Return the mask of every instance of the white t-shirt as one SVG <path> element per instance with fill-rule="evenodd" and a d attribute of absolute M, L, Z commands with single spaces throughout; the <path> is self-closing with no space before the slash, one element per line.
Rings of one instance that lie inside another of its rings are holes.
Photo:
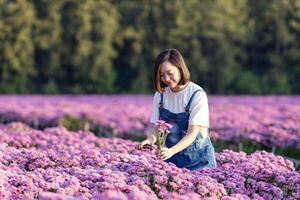
<path fill-rule="evenodd" d="M 185 112 L 185 108 L 189 101 L 192 95 L 196 90 L 201 90 L 195 94 L 191 103 L 190 108 L 189 125 L 198 125 L 202 126 L 209 127 L 209 118 L 208 99 L 206 94 L 200 86 L 190 81 L 186 87 L 182 90 L 178 92 L 172 92 L 170 88 L 168 87 L 165 88 L 165 92 L 163 94 L 163 107 L 173 113 L 178 113 Z M 156 92 L 154 96 L 152 111 L 152 114 L 150 120 L 151 123 L 156 123 L 159 119 L 159 105 L 161 98 L 160 92 Z M 207 130 L 202 132 L 202 136 L 207 136 Z"/>

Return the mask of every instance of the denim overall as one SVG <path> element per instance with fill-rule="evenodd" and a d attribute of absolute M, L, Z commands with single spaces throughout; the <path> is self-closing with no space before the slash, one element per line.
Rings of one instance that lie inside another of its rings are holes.
<path fill-rule="evenodd" d="M 192 170 L 197 170 L 201 169 L 214 168 L 216 167 L 215 152 L 209 136 L 206 138 L 203 137 L 201 133 L 200 133 L 193 142 L 190 146 L 174 155 L 170 158 L 165 161 L 174 163 L 177 167 L 182 168 L 186 168 Z M 185 108 L 185 112 L 178 113 L 176 114 L 171 112 L 163 107 L 163 93 L 161 93 L 161 99 L 159 109 L 159 119 L 167 122 L 172 125 L 170 132 L 167 136 L 166 141 L 166 147 L 170 148 L 176 144 L 186 135 L 188 127 L 189 117 L 189 109 L 192 101 L 195 94 L 201 90 L 196 90 L 192 95 L 186 107 Z"/>

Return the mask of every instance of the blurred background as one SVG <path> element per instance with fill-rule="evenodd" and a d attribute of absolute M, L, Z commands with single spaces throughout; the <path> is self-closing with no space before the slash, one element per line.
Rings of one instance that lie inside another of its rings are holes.
<path fill-rule="evenodd" d="M 258 1 L 236 0 L 121 0 L 0 0 L 0 93 L 41 94 L 91 94 L 134 93 L 149 94 L 153 93 L 152 75 L 154 60 L 158 53 L 167 48 L 177 48 L 183 55 L 192 75 L 192 80 L 200 85 L 210 94 L 253 94 L 257 95 L 280 94 L 300 94 L 300 86 L 297 81 L 300 77 L 300 0 L 262 0 Z"/>

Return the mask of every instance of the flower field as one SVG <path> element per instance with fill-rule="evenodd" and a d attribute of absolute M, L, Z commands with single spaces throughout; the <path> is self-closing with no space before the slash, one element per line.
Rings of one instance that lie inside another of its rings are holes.
<path fill-rule="evenodd" d="M 130 199 L 134 200 L 153 199 L 221 199 L 225 200 L 238 199 L 300 199 L 300 173 L 294 169 L 292 162 L 274 154 L 260 151 L 248 155 L 243 152 L 236 152 L 229 150 L 225 150 L 216 154 L 218 168 L 200 171 L 192 171 L 178 168 L 174 165 L 158 160 L 156 156 L 156 148 L 148 149 L 142 151 L 136 148 L 137 142 L 116 138 L 97 138 L 93 133 L 85 131 L 69 131 L 62 127 L 47 128 L 42 131 L 33 129 L 23 123 L 15 122 L 0 126 L 0 199 L 41 199 L 45 200 L 64 199 Z"/>
<path fill-rule="evenodd" d="M 78 130 L 80 129 L 91 130 L 100 136 L 108 137 L 113 136 L 130 139 L 145 138 L 144 130 L 148 126 L 152 105 L 152 96 L 122 96 L 120 95 L 110 96 L 11 96 L 0 96 L 0 121 L 4 123 L 19 121 L 37 128 L 42 128 L 61 125 L 65 126 L 70 130 Z M 266 150 L 276 152 L 290 157 L 294 157 L 300 160 L 300 96 L 290 97 L 260 97 L 246 96 L 242 97 L 236 96 L 227 97 L 217 96 L 209 97 L 210 121 L 210 132 L 212 140 L 223 148 L 229 148 L 240 147 L 239 150 L 243 150 L 247 152 L 251 152 L 256 149 Z"/>
<path fill-rule="evenodd" d="M 216 156 L 218 168 L 209 170 L 193 171 L 178 168 L 172 164 L 158 160 L 156 147 L 142 150 L 136 148 L 137 141 L 146 137 L 145 130 L 148 126 L 152 105 L 152 97 L 148 96 L 38 96 L 2 95 L 0 101 L 0 199 L 35 199 L 50 200 L 67 199 L 71 200 L 98 199 L 142 200 L 147 199 L 222 199 L 226 200 L 243 199 L 300 199 L 300 178 L 299 165 L 295 165 L 300 160 L 300 97 L 258 97 L 246 96 L 242 97 L 234 96 L 229 97 L 215 96 L 209 97 L 210 121 L 210 134 L 217 151 Z"/>

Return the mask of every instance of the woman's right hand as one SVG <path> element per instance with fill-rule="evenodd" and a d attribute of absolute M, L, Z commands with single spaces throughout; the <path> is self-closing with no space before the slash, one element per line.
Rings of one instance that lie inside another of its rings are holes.
<path fill-rule="evenodd" d="M 140 143 L 138 146 L 139 149 L 141 149 L 145 148 L 149 146 L 153 146 L 154 145 L 156 140 L 155 136 L 150 136 L 152 137 L 148 138 Z"/>

